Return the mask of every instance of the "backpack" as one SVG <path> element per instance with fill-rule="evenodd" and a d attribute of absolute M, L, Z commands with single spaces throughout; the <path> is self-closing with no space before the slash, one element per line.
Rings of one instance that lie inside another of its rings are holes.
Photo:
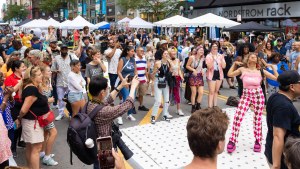
<path fill-rule="evenodd" d="M 89 114 L 85 113 L 87 112 L 87 107 L 88 103 L 86 103 L 84 107 L 78 114 L 74 116 L 70 122 L 67 132 L 67 141 L 70 148 L 70 161 L 71 165 L 73 165 L 72 160 L 72 151 L 79 159 L 79 160 L 88 165 L 94 164 L 97 160 L 97 148 L 96 143 L 97 133 L 95 124 L 93 120 L 93 119 L 96 115 L 104 106 L 100 105 L 97 105 Z M 94 147 L 90 148 L 86 147 L 85 142 L 88 138 L 92 139 L 94 142 Z"/>

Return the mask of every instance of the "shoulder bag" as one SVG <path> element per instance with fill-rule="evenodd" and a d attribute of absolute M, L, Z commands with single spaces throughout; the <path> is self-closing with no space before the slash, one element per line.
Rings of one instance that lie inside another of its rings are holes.
<path fill-rule="evenodd" d="M 49 110 L 50 111 L 45 114 L 41 116 L 36 116 L 30 109 L 29 111 L 35 118 L 34 130 L 35 128 L 36 130 L 36 122 L 37 120 L 40 126 L 41 127 L 43 128 L 49 124 L 54 121 L 54 116 L 55 118 L 53 111 Z"/>

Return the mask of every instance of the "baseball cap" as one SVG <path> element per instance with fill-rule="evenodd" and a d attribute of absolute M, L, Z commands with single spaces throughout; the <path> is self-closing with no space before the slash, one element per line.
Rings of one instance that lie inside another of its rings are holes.
<path fill-rule="evenodd" d="M 68 49 L 68 46 L 64 44 L 59 48 L 64 49 L 64 48 Z"/>
<path fill-rule="evenodd" d="M 167 44 L 167 41 L 165 40 L 161 40 L 160 42 L 161 46 L 163 44 Z"/>
<path fill-rule="evenodd" d="M 295 84 L 299 82 L 300 82 L 300 76 L 298 72 L 294 70 L 289 70 L 285 71 L 281 74 L 278 76 L 277 80 L 281 86 L 287 86 L 291 84 Z"/>
<path fill-rule="evenodd" d="M 279 38 L 277 39 L 277 43 L 278 41 L 282 42 L 282 40 L 283 39 Z"/>

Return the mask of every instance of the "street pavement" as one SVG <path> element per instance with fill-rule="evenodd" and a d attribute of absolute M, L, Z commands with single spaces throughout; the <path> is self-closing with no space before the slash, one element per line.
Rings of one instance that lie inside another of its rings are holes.
<path fill-rule="evenodd" d="M 123 139 L 135 155 L 144 168 L 178 168 L 183 165 L 188 163 L 192 160 L 192 156 L 187 144 L 185 127 L 187 119 L 190 114 L 191 106 L 187 104 L 183 97 L 183 91 L 182 94 L 182 99 L 181 108 L 185 114 L 185 116 L 181 117 L 176 114 L 176 106 L 170 106 L 169 111 L 173 118 L 169 124 L 164 124 L 167 122 L 160 122 L 162 118 L 159 118 L 152 131 L 150 123 L 150 118 L 152 109 L 148 112 L 138 111 L 138 114 L 134 115 L 136 121 L 130 121 L 126 120 L 126 113 L 123 117 L 124 124 L 120 128 L 123 133 Z M 94 167 L 86 165 L 79 161 L 77 157 L 73 154 L 73 165 L 70 164 L 70 150 L 66 140 L 69 118 L 64 118 L 63 120 L 54 122 L 58 131 L 58 136 L 53 148 L 54 158 L 59 164 L 56 166 L 49 166 L 41 165 L 42 168 L 65 169 L 91 169 Z M 228 157 L 227 152 L 223 152 L 219 158 L 225 162 L 221 163 L 219 162 L 218 166 L 223 166 L 220 168 L 238 168 L 248 164 L 254 168 L 259 166 L 253 164 L 261 163 L 261 168 L 265 168 L 266 162 L 263 155 L 263 151 L 259 154 L 258 159 L 252 159 L 252 157 L 256 156 L 250 148 L 248 149 L 242 149 L 241 152 L 237 151 L 237 155 L 230 155 L 235 158 Z M 220 89 L 220 94 L 218 98 L 218 106 L 225 110 L 232 117 L 234 113 L 234 108 L 230 107 L 225 104 L 228 96 L 237 96 L 237 90 L 229 89 L 227 83 L 224 83 L 224 88 Z M 240 140 L 245 139 L 248 141 L 248 138 L 253 139 L 252 128 L 252 119 L 247 114 L 244 123 L 246 127 L 245 129 L 241 128 Z M 177 130 L 181 132 L 173 132 L 170 136 L 162 138 L 159 143 L 155 143 L 150 139 L 145 141 L 143 145 L 141 134 L 143 134 L 154 137 L 158 137 L 174 130 Z M 15 160 L 19 166 L 26 166 L 25 155 L 25 149 L 21 148 L 17 148 L 18 156 Z M 176 165 L 172 160 L 171 152 L 163 155 L 159 152 L 165 152 L 181 146 L 184 150 L 179 151 L 175 150 L 175 153 L 179 155 Z M 149 108 L 152 108 L 155 98 L 148 95 L 144 99 L 144 105 Z M 207 107 L 207 95 L 208 91 L 207 84 L 205 83 L 203 100 L 201 104 L 202 108 Z M 169 146 L 164 146 L 166 140 L 163 142 L 164 139 L 171 142 L 176 142 L 177 144 Z M 298 100 L 294 103 L 298 111 L 300 110 L 300 100 Z M 240 143 L 244 146 L 253 146 L 252 142 L 245 144 Z M 264 119 L 264 136 L 265 138 L 266 128 L 266 122 Z M 126 162 L 126 168 L 132 168 L 132 166 Z M 161 126 L 166 126 L 166 125 L 175 127 L 176 128 L 164 127 L 158 127 Z M 164 156 L 161 158 L 154 158 L 156 152 L 159 157 Z M 227 135 L 231 131 L 231 127 L 228 128 Z M 135 103 L 136 108 L 139 106 L 137 100 Z M 160 151 L 154 151 L 156 146 Z M 226 144 L 229 138 L 226 137 Z M 117 104 L 119 102 L 117 98 L 116 100 Z M 245 161 L 239 163 L 239 160 Z M 151 131 L 149 134 L 149 126 Z"/>

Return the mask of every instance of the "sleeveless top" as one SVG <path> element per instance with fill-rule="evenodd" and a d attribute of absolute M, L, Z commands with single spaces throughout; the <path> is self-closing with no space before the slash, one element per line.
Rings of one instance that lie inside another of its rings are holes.
<path fill-rule="evenodd" d="M 177 61 L 175 65 L 174 63 L 174 66 L 172 68 L 173 74 L 174 76 L 178 76 L 179 74 L 179 70 L 178 72 L 179 66 L 179 62 Z M 175 60 L 176 60 L 176 59 L 175 58 Z"/>
<path fill-rule="evenodd" d="M 261 83 L 262 79 L 261 74 L 260 72 L 243 72 L 241 76 L 241 78 L 243 82 L 243 88 L 251 89 L 255 89 L 261 87 Z"/>
<path fill-rule="evenodd" d="M 194 57 L 193 59 L 192 66 L 197 72 L 197 73 L 201 73 L 202 68 L 203 70 L 203 65 L 204 59 L 202 58 L 197 61 Z"/>
<path fill-rule="evenodd" d="M 161 78 L 165 77 L 165 75 L 169 72 L 169 68 L 168 64 L 161 64 L 161 67 L 157 70 L 159 70 L 158 77 Z"/>
<path fill-rule="evenodd" d="M 121 58 L 123 61 L 123 67 L 125 67 L 121 69 L 123 69 L 121 73 L 124 79 L 129 73 L 130 76 L 134 76 L 135 64 L 135 60 L 132 56 L 129 60 L 127 59 L 125 58 L 127 57 L 123 57 Z"/>

